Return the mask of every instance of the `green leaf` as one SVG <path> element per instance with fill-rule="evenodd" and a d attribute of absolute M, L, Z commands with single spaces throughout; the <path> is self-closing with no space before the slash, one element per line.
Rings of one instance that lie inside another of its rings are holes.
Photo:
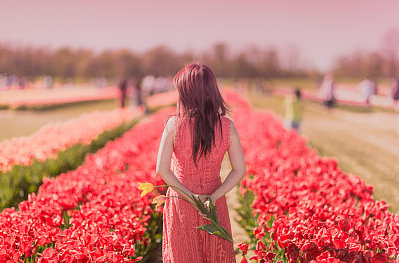
<path fill-rule="evenodd" d="M 219 228 L 216 226 L 212 224 L 206 224 L 208 225 L 203 225 L 195 228 L 206 231 L 211 234 L 213 234 L 217 232 L 219 232 L 220 234 Z"/>
<path fill-rule="evenodd" d="M 209 211 L 199 199 L 196 199 L 193 195 L 192 198 L 197 208 L 204 214 L 208 216 L 208 218 L 211 218 L 211 215 Z"/>
<path fill-rule="evenodd" d="M 210 213 L 212 220 L 213 218 L 215 222 L 220 225 L 219 219 L 216 211 L 216 208 L 210 199 L 209 198 L 210 204 Z"/>
<path fill-rule="evenodd" d="M 234 242 L 227 230 L 222 227 L 219 224 L 219 226 L 212 224 L 208 224 L 202 226 L 196 227 L 197 229 L 207 231 L 209 234 L 217 236 L 227 240 L 233 243 L 235 243 Z"/>

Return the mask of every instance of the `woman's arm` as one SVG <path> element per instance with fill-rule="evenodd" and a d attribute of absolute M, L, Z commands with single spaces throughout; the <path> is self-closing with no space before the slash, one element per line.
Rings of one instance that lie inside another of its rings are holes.
<path fill-rule="evenodd" d="M 238 134 L 236 128 L 231 120 L 230 144 L 230 148 L 228 150 L 229 157 L 232 169 L 223 183 L 215 192 L 211 194 L 210 198 L 214 205 L 218 199 L 222 197 L 236 186 L 240 181 L 246 172 L 246 167 L 243 153 Z"/>
<path fill-rule="evenodd" d="M 160 146 L 159 148 L 156 169 L 156 173 L 161 176 L 165 183 L 171 186 L 178 187 L 186 193 L 184 193 L 179 190 L 174 188 L 178 193 L 184 197 L 190 197 L 194 194 L 182 184 L 176 177 L 170 169 L 171 159 L 173 151 L 175 131 L 175 127 L 174 123 L 176 118 L 170 118 L 167 123 L 164 130 L 161 140 Z"/>

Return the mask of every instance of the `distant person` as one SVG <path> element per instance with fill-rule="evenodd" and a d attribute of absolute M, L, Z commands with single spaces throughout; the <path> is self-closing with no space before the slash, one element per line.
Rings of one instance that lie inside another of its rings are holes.
<path fill-rule="evenodd" d="M 9 75 L 7 76 L 6 77 L 6 89 L 11 89 L 13 84 L 14 79 L 13 75 Z"/>
<path fill-rule="evenodd" d="M 19 77 L 18 84 L 19 89 L 21 90 L 25 89 L 26 83 L 26 78 L 24 77 Z"/>
<path fill-rule="evenodd" d="M 121 108 L 125 108 L 125 104 L 127 92 L 127 80 L 125 77 L 124 80 L 123 78 L 119 84 L 120 96 L 120 106 Z"/>
<path fill-rule="evenodd" d="M 143 105 L 142 90 L 142 78 L 138 78 L 134 86 L 135 90 L 135 104 L 138 108 L 139 107 Z"/>
<path fill-rule="evenodd" d="M 285 97 L 284 103 L 285 107 L 285 128 L 288 130 L 294 130 L 299 133 L 302 116 L 303 106 L 303 101 L 301 97 L 301 92 L 299 89 L 295 89 L 294 94 L 291 94 Z"/>
<path fill-rule="evenodd" d="M 359 88 L 363 99 L 366 104 L 369 105 L 370 105 L 371 100 L 371 96 L 375 94 L 377 89 L 375 82 L 374 82 L 368 78 L 366 78 L 359 84 Z"/>
<path fill-rule="evenodd" d="M 390 95 L 393 103 L 393 106 L 396 108 L 398 106 L 399 96 L 399 82 L 397 78 L 393 78 L 391 81 L 391 91 Z"/>
<path fill-rule="evenodd" d="M 44 85 L 46 89 L 52 89 L 53 85 L 53 80 L 51 76 L 45 76 L 44 81 Z"/>
<path fill-rule="evenodd" d="M 324 78 L 320 86 L 319 94 L 319 98 L 321 99 L 323 105 L 328 109 L 330 109 L 334 107 L 336 102 L 335 95 L 335 85 L 333 77 L 331 74 L 327 74 Z"/>

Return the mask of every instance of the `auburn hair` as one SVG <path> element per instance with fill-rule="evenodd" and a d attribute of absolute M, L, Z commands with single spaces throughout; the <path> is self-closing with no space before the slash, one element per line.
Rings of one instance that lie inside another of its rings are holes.
<path fill-rule="evenodd" d="M 224 116 L 228 111 L 228 107 L 219 90 L 215 76 L 213 72 L 208 66 L 201 62 L 193 62 L 188 64 L 175 75 L 174 80 L 174 84 L 179 95 L 177 116 L 181 123 L 186 120 L 190 122 L 192 141 L 192 155 L 195 166 L 198 160 L 201 156 L 207 156 L 211 151 L 213 145 L 215 145 L 215 135 L 216 127 L 220 126 L 221 136 L 222 134 L 222 125 L 220 116 Z"/>

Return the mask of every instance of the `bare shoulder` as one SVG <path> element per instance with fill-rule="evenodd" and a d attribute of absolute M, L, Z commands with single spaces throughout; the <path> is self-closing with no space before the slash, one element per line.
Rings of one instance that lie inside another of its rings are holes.
<path fill-rule="evenodd" d="M 239 135 L 237 130 L 232 120 L 230 120 L 230 144 L 228 150 L 229 155 L 230 159 L 234 164 L 236 167 L 238 160 L 242 165 L 243 156 L 241 144 Z"/>
<path fill-rule="evenodd" d="M 174 134 L 175 130 L 175 124 L 176 118 L 177 117 L 173 116 L 169 118 L 166 123 L 165 128 L 165 132 L 169 134 L 170 133 Z"/>
<path fill-rule="evenodd" d="M 230 130 L 231 128 L 230 133 L 231 140 L 233 137 L 238 137 L 238 133 L 235 126 L 233 121 L 230 119 L 229 118 L 230 124 Z"/>
<path fill-rule="evenodd" d="M 175 126 L 176 118 L 175 116 L 171 116 L 167 121 L 165 125 L 164 131 L 164 135 L 168 138 L 171 138 L 169 139 L 174 146 L 175 143 Z"/>

